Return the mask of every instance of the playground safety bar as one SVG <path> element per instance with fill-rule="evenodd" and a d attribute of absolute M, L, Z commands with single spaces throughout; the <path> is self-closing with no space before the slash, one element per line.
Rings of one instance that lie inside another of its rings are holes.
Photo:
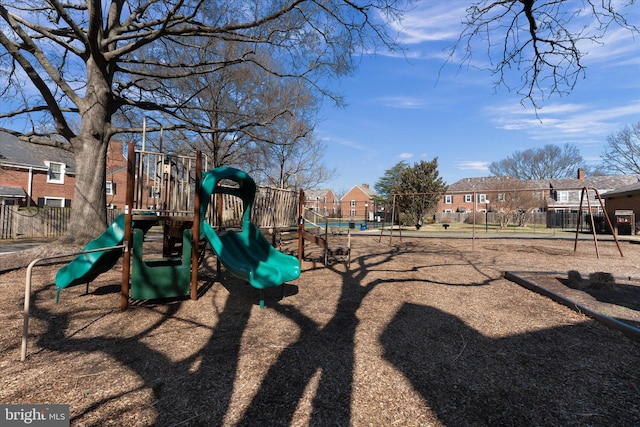
<path fill-rule="evenodd" d="M 25 290 L 25 296 L 23 316 L 23 330 L 21 352 L 21 361 L 26 360 L 27 350 L 28 328 L 31 295 L 32 273 L 34 266 L 42 261 L 75 256 L 82 254 L 108 250 L 121 249 L 126 250 L 126 244 L 108 247 L 99 248 L 72 253 L 63 254 L 54 256 L 44 257 L 34 259 L 27 267 Z"/>

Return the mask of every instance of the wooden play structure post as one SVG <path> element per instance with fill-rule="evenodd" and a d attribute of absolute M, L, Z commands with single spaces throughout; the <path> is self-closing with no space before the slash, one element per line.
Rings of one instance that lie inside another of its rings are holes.
<path fill-rule="evenodd" d="M 134 239 L 133 224 L 144 223 L 151 224 L 158 221 L 169 221 L 185 225 L 190 223 L 190 240 L 186 243 L 187 233 L 179 233 L 183 240 L 183 272 L 185 266 L 189 264 L 188 282 L 183 280 L 184 276 L 175 269 L 176 277 L 183 277 L 177 282 L 188 285 L 188 293 L 191 299 L 197 299 L 200 222 L 200 190 L 203 164 L 201 151 L 196 152 L 195 165 L 195 184 L 192 180 L 193 158 L 181 157 L 173 163 L 174 159 L 161 153 L 157 154 L 143 151 L 136 153 L 135 143 L 128 143 L 127 176 L 124 230 L 124 254 L 122 274 L 120 306 L 121 310 L 127 310 L 132 294 L 132 281 L 142 264 L 146 264 L 147 272 L 157 272 L 156 281 L 160 280 L 164 268 L 172 269 L 167 262 L 154 261 L 149 263 L 142 261 L 142 253 L 134 253 Z M 149 287 L 153 287 L 152 279 L 140 281 L 140 290 L 136 290 L 134 298 L 154 298 L 154 291 L 148 291 Z M 154 192 L 154 197 L 161 196 L 160 207 L 155 202 L 149 213 L 144 207 L 144 198 L 148 196 L 147 192 Z M 171 164 L 182 166 L 186 179 L 176 179 L 172 185 Z M 154 156 L 161 159 L 155 163 L 155 167 L 160 169 L 160 189 L 156 188 L 156 181 L 151 182 L 150 177 L 158 175 L 158 169 L 150 169 L 154 164 Z M 189 212 L 188 204 L 192 184 L 195 191 L 193 197 L 193 211 L 191 215 L 184 215 Z M 167 243 L 171 238 L 164 226 L 163 251 L 172 246 Z M 165 291 L 161 290 L 157 293 L 162 297 Z M 173 296 L 175 291 L 170 291 L 168 296 Z M 142 286 L 147 286 L 141 295 Z M 172 223 L 169 228 L 176 226 Z"/>
<path fill-rule="evenodd" d="M 125 211 L 124 243 L 125 247 L 124 252 L 121 288 L 120 309 L 123 311 L 128 308 L 129 300 L 129 283 L 131 264 L 132 230 L 132 213 L 134 194 L 135 168 L 135 146 L 134 142 L 128 142 L 127 175 Z"/>
<path fill-rule="evenodd" d="M 304 256 L 304 240 L 303 236 L 304 230 L 304 208 L 305 198 L 304 191 L 301 189 L 299 192 L 298 215 L 298 259 L 301 263 Z"/>
<path fill-rule="evenodd" d="M 198 263 L 199 253 L 200 229 L 200 192 L 202 177 L 202 153 L 198 149 L 196 156 L 195 192 L 194 199 L 194 215 L 192 229 L 192 236 L 193 240 L 191 258 L 191 283 L 190 296 L 192 300 L 197 300 L 197 294 Z"/>

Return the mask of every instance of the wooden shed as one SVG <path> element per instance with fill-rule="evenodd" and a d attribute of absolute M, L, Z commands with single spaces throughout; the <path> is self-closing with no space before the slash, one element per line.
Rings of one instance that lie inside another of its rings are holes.
<path fill-rule="evenodd" d="M 624 234 L 636 234 L 636 228 L 638 228 L 636 221 L 640 216 L 640 181 L 602 194 L 600 195 L 605 201 L 605 205 L 607 213 L 617 231 Z"/>

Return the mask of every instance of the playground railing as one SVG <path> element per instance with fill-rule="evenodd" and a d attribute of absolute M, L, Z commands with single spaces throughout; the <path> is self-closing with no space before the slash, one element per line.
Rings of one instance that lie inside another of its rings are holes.
<path fill-rule="evenodd" d="M 123 249 L 127 247 L 124 245 L 118 245 L 109 247 L 99 248 L 77 252 L 61 254 L 53 256 L 43 257 L 37 258 L 30 262 L 27 268 L 25 286 L 25 295 L 23 315 L 23 329 L 21 351 L 21 361 L 25 361 L 27 354 L 28 328 L 30 308 L 33 269 L 37 264 L 43 261 L 70 257 L 88 253 L 110 250 Z"/>

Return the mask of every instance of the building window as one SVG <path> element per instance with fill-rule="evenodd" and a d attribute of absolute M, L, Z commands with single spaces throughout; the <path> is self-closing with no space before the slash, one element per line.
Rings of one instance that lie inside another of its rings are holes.
<path fill-rule="evenodd" d="M 445 195 L 444 198 L 444 203 L 447 204 L 452 204 L 453 202 L 453 196 L 451 195 Z"/>
<path fill-rule="evenodd" d="M 465 195 L 464 196 L 464 202 L 468 203 L 473 202 L 473 195 L 471 194 L 467 194 Z"/>
<path fill-rule="evenodd" d="M 64 179 L 65 165 L 61 163 L 49 162 L 44 162 L 48 166 L 47 177 L 47 183 L 55 183 L 64 184 Z"/>
<path fill-rule="evenodd" d="M 479 194 L 478 197 L 478 202 L 481 203 L 487 203 L 487 199 L 486 194 Z"/>
<path fill-rule="evenodd" d="M 356 200 L 351 200 L 350 202 L 350 206 L 352 207 L 356 207 Z"/>
<path fill-rule="evenodd" d="M 507 199 L 505 199 L 505 194 L 503 193 L 498 193 L 497 195 L 497 199 L 499 202 L 503 202 Z"/>
<path fill-rule="evenodd" d="M 65 199 L 63 198 L 54 198 L 44 197 L 44 206 L 53 207 L 64 207 L 65 205 Z"/>
<path fill-rule="evenodd" d="M 111 181 L 106 181 L 106 195 L 114 195 L 115 193 L 115 184 Z"/>
<path fill-rule="evenodd" d="M 350 212 L 350 216 L 354 217 L 355 215 L 356 217 L 356 211 L 355 209 L 351 209 Z"/>
<path fill-rule="evenodd" d="M 557 201 L 563 202 L 567 202 L 569 199 L 569 192 L 567 191 L 558 191 L 557 194 Z"/>

